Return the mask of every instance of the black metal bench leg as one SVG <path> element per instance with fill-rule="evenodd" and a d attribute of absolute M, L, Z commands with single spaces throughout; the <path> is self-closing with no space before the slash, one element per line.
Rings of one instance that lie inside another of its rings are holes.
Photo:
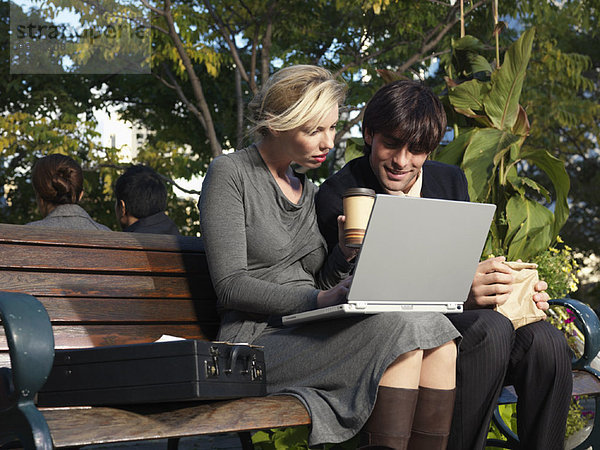
<path fill-rule="evenodd" d="M 167 450 L 177 450 L 179 444 L 180 438 L 169 438 L 167 444 Z"/>
<path fill-rule="evenodd" d="M 251 439 L 251 434 L 248 430 L 243 432 L 238 432 L 238 436 L 243 450 L 253 450 L 254 446 Z"/>

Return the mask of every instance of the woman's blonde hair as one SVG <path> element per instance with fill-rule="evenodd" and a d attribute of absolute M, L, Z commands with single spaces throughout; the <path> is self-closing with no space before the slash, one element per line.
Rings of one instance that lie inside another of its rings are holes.
<path fill-rule="evenodd" d="M 271 131 L 289 131 L 303 126 L 312 127 L 322 120 L 329 112 L 333 106 L 339 106 L 343 103 L 347 89 L 345 84 L 335 79 L 329 71 L 323 68 L 311 65 L 296 65 L 281 69 L 270 77 L 259 92 L 249 104 L 250 118 L 253 126 L 249 132 L 264 136 Z"/>

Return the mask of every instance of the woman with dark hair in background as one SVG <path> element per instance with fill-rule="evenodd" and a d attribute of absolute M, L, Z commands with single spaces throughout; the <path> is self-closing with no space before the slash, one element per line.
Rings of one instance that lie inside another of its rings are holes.
<path fill-rule="evenodd" d="M 78 205 L 83 195 L 83 172 L 81 167 L 76 161 L 69 157 L 61 154 L 51 154 L 40 159 L 35 163 L 32 172 L 32 181 L 39 210 L 44 219 L 26 224 L 28 225 L 65 229 L 111 230 L 107 227 L 94 221 L 82 207 Z"/>

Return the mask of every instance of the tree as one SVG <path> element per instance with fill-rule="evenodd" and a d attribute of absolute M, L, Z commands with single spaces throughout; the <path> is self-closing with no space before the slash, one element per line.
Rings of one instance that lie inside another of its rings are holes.
<path fill-rule="evenodd" d="M 451 40 L 459 35 L 459 2 L 432 0 L 366 0 L 362 3 L 351 0 L 312 0 L 305 2 L 286 0 L 259 0 L 251 2 L 232 0 L 139 0 L 128 4 L 151 12 L 152 36 L 151 75 L 74 75 L 47 77 L 6 75 L 0 82 L 1 89 L 13 89 L 11 96 L 20 97 L 27 108 L 35 102 L 46 105 L 46 109 L 32 107 L 37 119 L 66 117 L 61 111 L 73 111 L 74 117 L 83 112 L 90 123 L 92 106 L 107 105 L 119 106 L 122 117 L 153 130 L 139 160 L 160 164 L 164 175 L 171 179 L 187 178 L 204 172 L 208 163 L 220 149 L 233 149 L 242 145 L 248 124 L 244 117 L 245 105 L 270 72 L 281 65 L 300 63 L 320 64 L 339 74 L 349 84 L 348 115 L 343 115 L 337 139 L 338 157 L 343 154 L 348 131 L 360 121 L 363 104 L 383 82 L 377 72 L 382 69 L 397 71 L 406 77 L 421 76 L 434 69 L 437 58 L 450 54 Z M 500 3 L 503 15 L 533 21 L 545 16 L 543 29 L 538 28 L 538 42 L 551 36 L 553 24 L 574 23 L 586 12 L 572 8 L 555 9 L 547 0 L 507 0 Z M 493 40 L 492 0 L 466 2 L 465 27 L 471 35 L 481 36 L 484 43 Z M 104 189 L 110 190 L 108 178 L 115 179 L 118 161 L 102 161 L 108 157 L 102 151 L 95 157 L 90 136 L 79 149 L 70 146 L 66 151 L 85 155 L 87 167 L 105 171 Z M 74 6 L 81 12 L 83 24 L 90 26 L 98 16 L 90 4 L 82 0 L 53 0 L 43 3 L 38 13 L 49 20 L 55 7 Z M 0 99 L 5 114 L 24 110 L 4 94 Z M 9 173 L 28 170 L 30 162 L 22 158 L 10 166 Z M 502 32 L 500 38 L 503 47 L 515 39 L 515 32 L 509 29 Z M 74 70 L 85 66 L 94 49 L 89 49 L 73 65 Z M 535 85 L 527 76 L 524 96 L 527 100 Z M 121 12 L 119 2 L 107 0 L 102 5 Z M 327 167 L 335 167 L 333 160 L 319 173 L 309 175 L 317 178 L 327 176 Z M 435 77 L 425 80 L 440 93 L 442 88 Z M 542 45 L 536 42 L 531 65 L 535 64 Z M 593 36 L 592 26 L 597 19 L 589 18 L 585 34 Z M 589 53 L 590 62 L 585 74 L 597 63 L 597 57 Z M 535 111 L 527 109 L 532 120 L 539 120 Z M 585 0 L 584 10 L 599 0 Z M 51 127 L 57 131 L 63 125 L 55 121 Z M 548 11 L 555 11 L 554 20 Z"/>
<path fill-rule="evenodd" d="M 570 216 L 561 234 L 568 244 L 585 253 L 600 253 L 600 227 L 595 219 L 600 208 L 600 197 L 597 192 L 597 181 L 596 170 L 598 166 L 600 134 L 600 50 L 598 44 L 600 2 L 596 0 L 560 2 L 560 7 L 553 5 L 521 5 L 520 14 L 526 24 L 535 22 L 538 33 L 524 92 L 523 99 L 532 123 L 531 133 L 526 143 L 529 148 L 547 150 L 564 161 L 571 180 L 570 205 Z M 541 178 L 534 171 L 531 176 Z"/>

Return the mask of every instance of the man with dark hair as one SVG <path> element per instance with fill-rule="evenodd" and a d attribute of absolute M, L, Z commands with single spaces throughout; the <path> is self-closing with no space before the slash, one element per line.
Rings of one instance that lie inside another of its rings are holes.
<path fill-rule="evenodd" d="M 510 320 L 492 309 L 494 305 L 504 303 L 512 290 L 513 277 L 509 268 L 503 262 L 505 257 L 497 257 L 480 262 L 463 313 L 447 315 L 463 336 L 458 353 L 456 400 L 448 449 L 483 449 L 492 413 L 503 385 L 513 385 L 518 395 L 518 433 L 522 449 L 563 449 L 572 384 L 569 350 L 563 334 L 544 320 L 514 329 Z M 365 155 L 351 161 L 322 184 L 316 198 L 319 227 L 331 251 L 338 239 L 337 222 L 344 222 L 342 196 L 347 189 L 357 187 L 370 188 L 381 194 L 401 195 L 463 201 L 469 201 L 466 176 L 459 168 L 427 159 L 429 155 L 437 146 L 446 131 L 446 117 L 440 100 L 424 85 L 411 81 L 398 81 L 382 87 L 367 104 L 362 123 Z M 540 309 L 548 309 L 547 283 L 540 281 L 533 299 Z M 399 290 L 402 277 L 399 273 Z"/>
<path fill-rule="evenodd" d="M 115 208 L 116 215 L 123 231 L 128 232 L 166 234 L 176 235 L 180 234 L 175 224 L 165 213 L 167 205 L 167 191 L 162 179 L 152 168 L 140 164 L 129 167 L 117 180 L 115 186 L 116 203 Z"/>

